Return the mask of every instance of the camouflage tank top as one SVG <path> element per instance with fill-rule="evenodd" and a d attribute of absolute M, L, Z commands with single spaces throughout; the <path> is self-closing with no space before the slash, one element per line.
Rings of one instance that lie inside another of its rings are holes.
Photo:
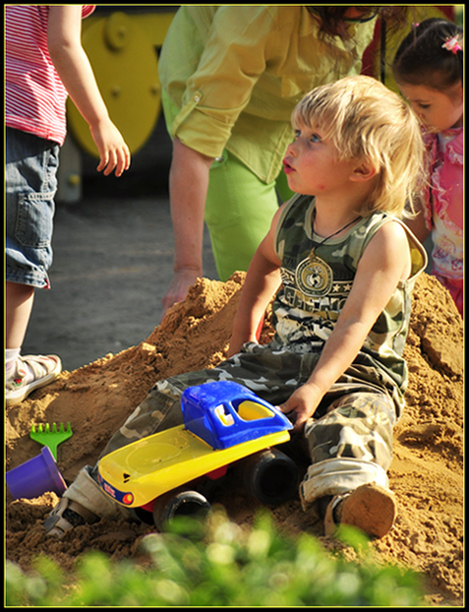
<path fill-rule="evenodd" d="M 313 234 L 314 196 L 295 195 L 283 212 L 277 230 L 275 247 L 282 264 L 281 268 L 282 286 L 276 296 L 273 306 L 273 320 L 276 332 L 273 342 L 273 346 L 284 347 L 296 353 L 319 352 L 331 333 L 352 287 L 358 263 L 369 241 L 383 225 L 397 219 L 387 213 L 377 212 L 366 218 L 362 218 L 341 237 L 328 239 L 323 245 L 319 246 L 323 239 Z M 409 279 L 399 283 L 393 295 L 373 326 L 362 348 L 376 366 L 385 370 L 403 392 L 407 382 L 407 368 L 402 355 L 408 331 L 411 306 L 411 293 L 417 276 L 425 268 L 427 258 L 424 248 L 402 223 L 407 232 L 412 262 L 412 271 Z M 317 248 L 313 256 L 309 258 L 313 247 Z"/>

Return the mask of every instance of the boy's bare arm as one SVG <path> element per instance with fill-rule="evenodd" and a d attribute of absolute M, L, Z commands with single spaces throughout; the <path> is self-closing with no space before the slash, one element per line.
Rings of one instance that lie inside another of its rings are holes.
<path fill-rule="evenodd" d="M 411 269 L 410 254 L 407 237 L 404 229 L 398 223 L 389 223 L 380 229 L 367 246 L 358 266 L 353 286 L 332 333 L 325 344 L 317 365 L 307 382 L 295 392 L 281 407 L 283 413 L 296 412 L 295 430 L 300 430 L 308 418 L 312 416 L 323 396 L 337 379 L 341 376 L 354 360 L 376 320 L 389 301 L 399 281 L 407 279 Z"/>
<path fill-rule="evenodd" d="M 275 251 L 274 242 L 276 229 L 283 207 L 280 207 L 274 217 L 269 232 L 259 246 L 248 269 L 234 321 L 228 356 L 238 353 L 244 343 L 250 341 L 257 341 L 256 333 L 259 325 L 263 318 L 268 304 L 281 283 L 280 270 L 281 263 Z"/>

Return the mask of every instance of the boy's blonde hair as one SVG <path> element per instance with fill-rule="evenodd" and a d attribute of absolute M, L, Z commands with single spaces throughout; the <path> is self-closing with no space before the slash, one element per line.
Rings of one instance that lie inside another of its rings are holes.
<path fill-rule="evenodd" d="M 362 75 L 348 77 L 315 88 L 299 102 L 292 114 L 292 123 L 297 126 L 301 124 L 309 127 L 318 126 L 324 139 L 333 143 L 341 160 L 361 160 L 369 162 L 377 172 L 376 185 L 369 199 L 358 212 L 365 217 L 378 210 L 389 212 L 397 216 L 412 215 L 412 205 L 422 185 L 424 147 L 418 119 L 404 100 L 374 78 Z M 405 210 L 406 204 L 411 211 Z"/>

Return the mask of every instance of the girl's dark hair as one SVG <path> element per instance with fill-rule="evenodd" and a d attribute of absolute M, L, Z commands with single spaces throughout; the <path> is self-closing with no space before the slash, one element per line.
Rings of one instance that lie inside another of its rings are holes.
<path fill-rule="evenodd" d="M 392 68 L 396 81 L 413 85 L 422 85 L 440 91 L 448 90 L 463 79 L 463 49 L 453 51 L 443 46 L 449 40 L 456 36 L 462 48 L 463 30 L 455 24 L 447 20 L 436 18 L 431 18 L 413 26 L 411 31 L 402 41 L 395 56 Z"/>
<path fill-rule="evenodd" d="M 360 21 L 360 18 L 356 19 L 347 19 L 346 14 L 351 7 L 349 6 L 320 6 L 314 5 L 306 7 L 310 13 L 320 19 L 319 32 L 324 37 L 331 37 L 338 36 L 342 38 L 349 36 L 343 27 L 344 22 Z M 373 6 L 367 5 L 354 7 L 360 13 L 361 20 L 365 21 L 376 16 L 380 17 L 385 20 L 391 25 L 399 26 L 405 22 L 405 18 L 407 11 L 407 7 L 395 6 Z"/>

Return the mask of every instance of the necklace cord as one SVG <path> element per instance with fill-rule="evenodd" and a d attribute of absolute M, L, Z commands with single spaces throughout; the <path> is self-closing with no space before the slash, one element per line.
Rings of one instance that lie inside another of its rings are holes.
<path fill-rule="evenodd" d="M 316 246 L 314 246 L 311 250 L 309 258 L 312 259 L 315 257 L 315 251 L 320 247 L 328 240 L 343 231 L 347 228 L 352 225 L 360 219 L 362 215 L 358 215 L 355 219 L 348 223 L 338 230 L 325 238 Z M 314 222 L 316 214 L 316 211 L 314 211 L 313 222 L 313 235 L 314 233 Z"/>
<path fill-rule="evenodd" d="M 323 245 L 326 241 L 338 234 L 353 224 L 361 218 L 361 215 L 359 215 L 354 219 L 348 223 L 338 230 L 325 238 L 324 239 L 316 248 L 318 248 Z M 315 216 L 314 214 L 313 223 L 313 234 L 314 232 L 314 220 Z"/>

